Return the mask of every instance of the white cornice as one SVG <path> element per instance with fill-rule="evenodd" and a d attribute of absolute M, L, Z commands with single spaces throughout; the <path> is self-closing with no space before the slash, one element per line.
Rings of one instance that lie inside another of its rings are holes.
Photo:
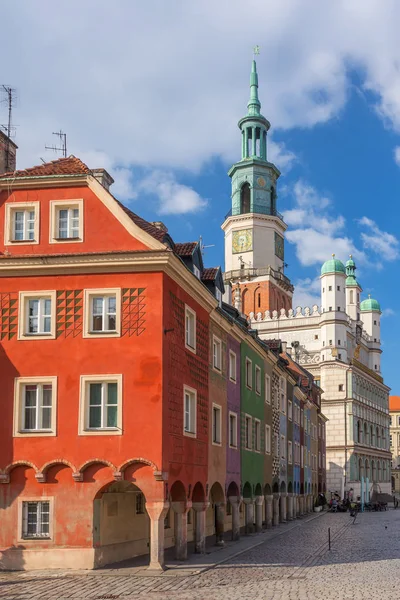
<path fill-rule="evenodd" d="M 232 228 L 236 223 L 241 227 L 245 223 L 246 223 L 254 227 L 254 225 L 264 226 L 266 222 L 267 223 L 275 225 L 283 233 L 285 232 L 288 226 L 279 217 L 271 215 L 266 215 L 259 213 L 245 213 L 238 215 L 231 215 L 227 218 L 225 220 L 221 226 L 221 229 L 224 231 L 229 228 Z"/>

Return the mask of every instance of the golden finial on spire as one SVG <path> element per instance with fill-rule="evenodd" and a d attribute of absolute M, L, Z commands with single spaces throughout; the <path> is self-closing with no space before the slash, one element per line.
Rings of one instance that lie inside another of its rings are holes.
<path fill-rule="evenodd" d="M 370 299 L 371 298 L 371 294 L 368 294 L 368 298 Z"/>
<path fill-rule="evenodd" d="M 335 253 L 332 253 L 332 258 L 335 258 Z"/>
<path fill-rule="evenodd" d="M 349 258 L 352 259 L 352 254 L 351 255 L 350 253 Z"/>

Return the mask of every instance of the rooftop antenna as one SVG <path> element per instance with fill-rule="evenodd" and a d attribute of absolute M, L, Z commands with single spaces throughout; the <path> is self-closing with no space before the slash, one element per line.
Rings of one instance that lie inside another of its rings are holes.
<path fill-rule="evenodd" d="M 199 239 L 199 243 L 202 256 L 203 254 L 204 256 L 204 250 L 211 247 L 215 247 L 215 244 L 205 245 L 204 245 L 202 236 L 200 235 Z"/>
<path fill-rule="evenodd" d="M 8 115 L 7 124 L 0 125 L 0 129 L 4 130 L 6 135 L 5 148 L 5 167 L 6 171 L 11 171 L 14 167 L 13 160 L 10 151 L 10 142 L 12 137 L 15 133 L 16 128 L 12 124 L 12 109 L 15 105 L 16 95 L 16 89 L 6 85 L 1 85 L 0 91 L 4 94 L 5 98 L 1 102 L 7 104 L 8 110 Z"/>
<path fill-rule="evenodd" d="M 66 133 L 64 133 L 60 128 L 60 132 L 52 132 L 52 135 L 58 136 L 60 140 L 60 143 L 61 147 L 57 147 L 56 145 L 52 146 L 49 146 L 45 145 L 45 149 L 52 150 L 55 152 L 61 152 L 63 157 L 66 158 L 67 156 L 67 142 Z"/>

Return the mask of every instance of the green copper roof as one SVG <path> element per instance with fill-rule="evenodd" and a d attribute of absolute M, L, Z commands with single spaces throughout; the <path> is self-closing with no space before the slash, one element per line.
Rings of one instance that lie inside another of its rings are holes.
<path fill-rule="evenodd" d="M 338 259 L 336 259 L 333 254 L 331 259 L 329 260 L 324 263 L 321 268 L 321 275 L 323 275 L 331 273 L 341 273 L 345 274 L 346 272 L 344 264 Z"/>
<path fill-rule="evenodd" d="M 378 301 L 369 297 L 369 298 L 362 301 L 360 305 L 360 309 L 362 312 L 371 311 L 381 311 L 381 309 L 380 305 Z"/>
<path fill-rule="evenodd" d="M 361 287 L 357 280 L 356 280 L 355 276 L 348 276 L 346 279 L 346 286 L 352 286 Z"/>
<path fill-rule="evenodd" d="M 261 116 L 260 110 L 261 108 L 261 104 L 258 97 L 258 77 L 256 63 L 254 59 L 252 62 L 252 67 L 250 79 L 250 97 L 249 101 L 247 105 L 248 111 L 247 116 Z"/>
<path fill-rule="evenodd" d="M 357 267 L 351 255 L 350 254 L 349 259 L 346 263 L 346 276 L 347 274 L 346 282 L 346 286 L 350 286 L 361 287 L 356 278 L 355 272 Z"/>
<path fill-rule="evenodd" d="M 355 268 L 356 266 L 354 260 L 353 261 L 352 256 L 351 254 L 349 259 L 346 263 L 346 268 L 352 267 Z"/>

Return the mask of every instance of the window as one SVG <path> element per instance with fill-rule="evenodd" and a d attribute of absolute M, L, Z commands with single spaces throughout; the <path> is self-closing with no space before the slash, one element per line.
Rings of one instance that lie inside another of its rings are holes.
<path fill-rule="evenodd" d="M 216 287 L 215 290 L 215 295 L 217 300 L 220 307 L 222 306 L 222 293 L 220 289 Z"/>
<path fill-rule="evenodd" d="M 374 325 L 377 325 L 377 321 L 375 319 L 374 321 Z"/>
<path fill-rule="evenodd" d="M 121 289 L 85 289 L 84 309 L 84 313 L 85 328 L 83 337 L 119 337 L 121 328 L 120 324 L 121 318 Z"/>
<path fill-rule="evenodd" d="M 23 244 L 37 244 L 39 236 L 39 202 L 33 202 L 29 203 L 6 203 L 5 233 L 5 244 L 8 245 L 16 243 Z"/>
<path fill-rule="evenodd" d="M 279 435 L 276 433 L 274 433 L 274 454 L 277 459 L 279 456 Z"/>
<path fill-rule="evenodd" d="M 281 459 L 285 459 L 286 457 L 286 439 L 284 435 L 281 435 L 280 442 L 282 443 L 280 444 L 281 448 L 280 447 L 281 452 L 280 453 Z"/>
<path fill-rule="evenodd" d="M 271 404 L 271 392 L 270 385 L 271 385 L 270 381 L 270 377 L 269 375 L 265 375 L 265 401 L 267 404 Z"/>
<path fill-rule="evenodd" d="M 28 539 L 41 538 L 50 539 L 50 502 L 48 501 L 26 501 L 22 502 L 22 539 Z"/>
<path fill-rule="evenodd" d="M 252 448 L 252 419 L 251 417 L 246 415 L 245 418 L 245 448 L 251 450 Z"/>
<path fill-rule="evenodd" d="M 246 386 L 250 389 L 252 389 L 252 361 L 248 358 L 246 357 L 245 367 L 246 369 Z"/>
<path fill-rule="evenodd" d="M 234 413 L 230 412 L 229 415 L 229 446 L 232 448 L 237 448 L 237 415 Z"/>
<path fill-rule="evenodd" d="M 80 425 L 79 435 L 122 435 L 122 375 L 83 375 L 81 379 Z"/>
<path fill-rule="evenodd" d="M 229 378 L 232 382 L 236 382 L 237 375 L 236 374 L 236 355 L 233 351 L 229 351 Z"/>
<path fill-rule="evenodd" d="M 329 286 L 328 289 L 328 291 L 332 291 L 332 286 Z"/>
<path fill-rule="evenodd" d="M 338 341 L 338 345 L 340 346 L 341 345 L 341 341 L 339 339 Z"/>
<path fill-rule="evenodd" d="M 261 371 L 260 367 L 256 365 L 255 368 L 255 390 L 258 395 L 261 395 Z"/>
<path fill-rule="evenodd" d="M 286 386 L 287 382 L 285 378 L 284 377 L 280 377 L 280 410 L 284 415 L 286 412 Z"/>
<path fill-rule="evenodd" d="M 288 464 L 292 464 L 293 460 L 292 443 L 291 441 L 288 441 Z"/>
<path fill-rule="evenodd" d="M 332 311 L 332 306 L 330 306 L 328 310 L 331 311 Z"/>
<path fill-rule="evenodd" d="M 340 311 L 340 306 L 338 306 L 337 309 L 337 311 Z"/>
<path fill-rule="evenodd" d="M 338 360 L 341 360 L 342 358 L 342 357 L 341 353 L 338 353 Z"/>
<path fill-rule="evenodd" d="M 190 508 L 187 513 L 187 524 L 190 525 L 192 524 L 192 511 Z"/>
<path fill-rule="evenodd" d="M 292 420 L 293 416 L 293 408 L 292 401 L 289 400 L 288 403 L 288 419 L 291 420 Z"/>
<path fill-rule="evenodd" d="M 193 265 L 193 272 L 195 276 L 199 279 L 201 278 L 201 276 L 200 269 L 195 265 Z"/>
<path fill-rule="evenodd" d="M 212 440 L 213 444 L 221 445 L 221 407 L 217 405 L 213 404 L 212 411 Z"/>
<path fill-rule="evenodd" d="M 56 435 L 56 407 L 57 377 L 33 377 L 31 378 L 15 378 L 14 429 L 14 437 L 30 437 L 40 435 Z"/>
<path fill-rule="evenodd" d="M 271 428 L 269 425 L 265 425 L 265 453 L 270 454 L 271 452 Z"/>
<path fill-rule="evenodd" d="M 145 513 L 145 507 L 144 496 L 141 492 L 136 494 L 135 505 L 135 509 L 136 515 Z"/>
<path fill-rule="evenodd" d="M 185 306 L 185 344 L 186 348 L 187 348 L 193 352 L 196 352 L 196 313 L 191 309 L 187 306 Z"/>
<path fill-rule="evenodd" d="M 254 448 L 256 452 L 260 452 L 261 450 L 261 422 L 258 420 L 256 418 L 254 422 L 255 426 L 254 435 L 255 439 L 254 444 Z"/>
<path fill-rule="evenodd" d="M 319 338 L 318 334 L 315 334 L 314 336 L 314 340 L 318 340 Z"/>
<path fill-rule="evenodd" d="M 332 340 L 329 340 L 329 346 L 332 346 Z"/>
<path fill-rule="evenodd" d="M 221 340 L 214 336 L 213 337 L 213 368 L 219 371 L 221 371 L 221 365 L 222 345 Z"/>
<path fill-rule="evenodd" d="M 54 243 L 83 242 L 83 200 L 62 200 L 50 202 L 50 243 Z"/>
<path fill-rule="evenodd" d="M 318 466 L 320 469 L 322 465 L 321 460 L 321 454 L 322 453 L 318 452 Z"/>
<path fill-rule="evenodd" d="M 184 434 L 186 435 L 195 436 L 196 432 L 196 421 L 197 399 L 197 395 L 196 391 L 188 387 L 184 387 Z"/>
<path fill-rule="evenodd" d="M 352 289 L 350 292 L 350 303 L 353 304 L 354 302 L 354 294 Z"/>
<path fill-rule="evenodd" d="M 337 287 L 337 291 L 340 291 L 340 287 L 339 284 Z"/>
<path fill-rule="evenodd" d="M 55 315 L 56 291 L 38 291 L 36 292 L 20 292 L 19 297 L 20 313 L 19 318 L 18 339 L 55 339 Z"/>
<path fill-rule="evenodd" d="M 300 460 L 301 468 L 305 467 L 304 466 L 304 447 L 305 446 L 301 445 L 300 452 Z"/>

